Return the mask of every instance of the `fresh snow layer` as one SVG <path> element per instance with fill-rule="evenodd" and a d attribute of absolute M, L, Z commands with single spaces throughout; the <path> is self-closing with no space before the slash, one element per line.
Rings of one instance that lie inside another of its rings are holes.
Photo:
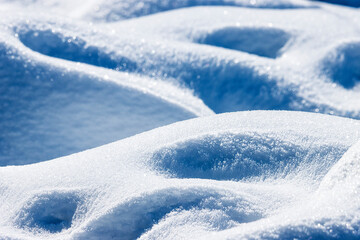
<path fill-rule="evenodd" d="M 296 239 L 360 239 L 360 202 L 358 196 L 360 189 L 360 142 L 360 69 L 360 18 L 359 9 L 312 1 L 294 0 L 187 0 L 181 1 L 159 0 L 62 0 L 0 0 L 0 186 L 0 239 Z M 335 1 L 340 4 L 356 6 L 356 1 Z M 293 110 L 289 111 L 247 111 L 243 110 Z"/>
<path fill-rule="evenodd" d="M 312 238 L 357 239 L 360 235 L 358 227 L 360 223 L 358 194 L 359 188 L 359 143 L 355 145 L 360 133 L 360 121 L 311 113 L 264 111 L 255 111 L 224 114 L 180 122 L 137 135 L 108 145 L 54 160 L 32 165 L 0 168 L 0 213 L 0 234 L 3 238 L 18 239 L 148 239 L 239 239 Z"/>

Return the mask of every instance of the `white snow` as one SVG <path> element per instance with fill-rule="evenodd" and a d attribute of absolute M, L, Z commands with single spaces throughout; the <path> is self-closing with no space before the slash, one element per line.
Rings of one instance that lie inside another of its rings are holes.
<path fill-rule="evenodd" d="M 360 238 L 360 177 L 360 17 L 357 1 L 253 0 L 106 0 L 97 1 L 63 0 L 0 0 L 0 239 L 356 239 Z"/>
<path fill-rule="evenodd" d="M 0 231 L 2 236 L 12 238 L 33 239 L 72 239 L 132 239 L 140 236 L 144 239 L 186 237 L 191 233 L 198 237 L 218 231 L 218 238 L 225 236 L 263 236 L 270 237 L 275 234 L 284 234 L 285 238 L 294 235 L 303 228 L 308 229 L 302 234 L 313 234 L 314 223 L 330 224 L 338 219 L 325 220 L 322 215 L 316 216 L 309 208 L 323 183 L 322 179 L 327 177 L 349 147 L 357 141 L 360 133 L 360 121 L 309 113 L 256 111 L 232 113 L 180 122 L 97 148 L 65 157 L 32 165 L 1 168 L 1 226 Z M 324 237 L 345 232 L 347 228 L 336 229 L 331 226 L 333 233 L 326 230 L 319 232 Z M 352 198 L 342 204 L 349 206 L 359 203 Z M 169 154 L 164 158 L 159 158 L 159 151 Z M 219 164 L 219 156 L 226 156 L 225 160 Z M 247 158 L 230 158 L 235 155 L 243 155 Z M 331 199 L 333 191 L 325 196 Z M 246 173 L 239 165 L 249 169 Z M 349 221 L 340 224 L 357 224 Z M 329 212 L 336 211 L 337 204 Z M 346 216 L 353 212 L 341 212 Z M 289 218 L 284 222 L 284 214 Z"/>

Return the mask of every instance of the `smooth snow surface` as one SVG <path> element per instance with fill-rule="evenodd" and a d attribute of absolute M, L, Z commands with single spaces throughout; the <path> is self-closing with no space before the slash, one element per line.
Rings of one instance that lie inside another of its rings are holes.
<path fill-rule="evenodd" d="M 360 97 L 360 16 L 357 1 L 253 0 L 39 0 L 0 0 L 0 239 L 256 239 L 360 239 Z"/>

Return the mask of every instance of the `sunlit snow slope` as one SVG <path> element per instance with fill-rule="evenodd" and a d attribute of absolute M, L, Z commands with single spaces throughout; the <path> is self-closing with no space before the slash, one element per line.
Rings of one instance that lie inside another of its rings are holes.
<path fill-rule="evenodd" d="M 351 239 L 360 239 L 360 162 L 360 44 L 360 14 L 356 1 L 254 0 L 61 0 L 0 0 L 0 239 Z"/>
<path fill-rule="evenodd" d="M 54 158 L 103 144 L 169 123 L 194 117 L 224 112 L 259 109 L 312 111 L 359 118 L 360 101 L 359 74 L 360 47 L 358 10 L 304 1 L 200 1 L 90 1 L 85 4 L 81 1 L 40 1 L 2 1 L 1 40 L 1 123 L 0 165 L 31 163 Z"/>
<path fill-rule="evenodd" d="M 0 213 L 0 234 L 4 237 L 15 239 L 132 239 L 139 237 L 143 239 L 211 238 L 218 239 L 233 238 L 237 239 L 252 238 L 296 238 L 307 239 L 313 237 L 342 239 L 359 238 L 359 202 L 357 196 L 359 188 L 359 143 L 347 151 L 360 137 L 360 121 L 309 113 L 281 112 L 253 112 L 231 113 L 180 122 L 81 153 L 33 165 L 0 168 Z"/>

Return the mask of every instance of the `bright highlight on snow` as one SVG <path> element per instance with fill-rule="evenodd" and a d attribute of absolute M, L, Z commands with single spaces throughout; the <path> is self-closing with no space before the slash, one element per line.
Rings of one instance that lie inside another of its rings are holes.
<path fill-rule="evenodd" d="M 360 89 L 360 15 L 357 1 L 253 0 L 113 0 L 109 1 L 51 0 L 0 0 L 0 189 L 0 239 L 360 239 Z"/>

